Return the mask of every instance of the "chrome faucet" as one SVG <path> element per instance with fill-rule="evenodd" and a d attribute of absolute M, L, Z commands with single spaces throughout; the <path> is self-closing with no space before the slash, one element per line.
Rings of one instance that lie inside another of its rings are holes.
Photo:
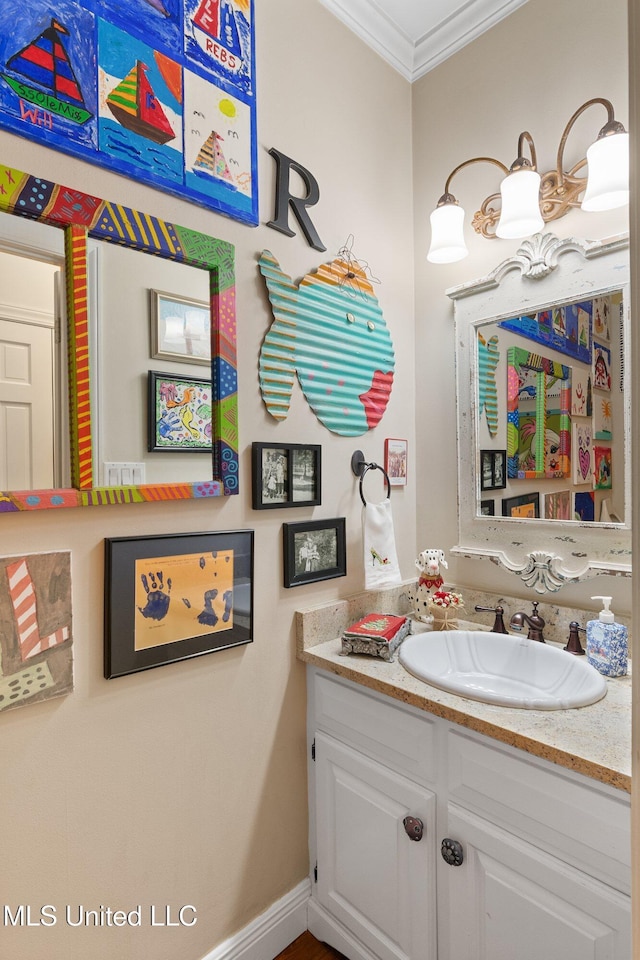
<path fill-rule="evenodd" d="M 517 612 L 513 614 L 510 620 L 510 626 L 517 631 L 521 631 L 525 623 L 529 626 L 528 635 L 528 639 L 538 641 L 544 643 L 543 631 L 545 624 L 545 620 L 537 613 L 538 601 L 533 601 L 533 607 L 531 615 L 521 612 Z"/>

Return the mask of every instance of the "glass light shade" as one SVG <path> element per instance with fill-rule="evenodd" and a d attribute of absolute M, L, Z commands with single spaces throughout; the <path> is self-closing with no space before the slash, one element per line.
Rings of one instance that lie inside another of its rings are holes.
<path fill-rule="evenodd" d="M 463 259 L 468 253 L 463 234 L 464 209 L 456 203 L 444 203 L 436 208 L 430 215 L 431 231 L 431 243 L 427 258 L 431 263 L 451 263 Z"/>
<path fill-rule="evenodd" d="M 629 135 L 624 132 L 603 137 L 595 141 L 588 149 L 586 153 L 588 164 L 588 181 L 581 208 L 588 211 L 601 211 L 613 209 L 629 203 Z"/>
<path fill-rule="evenodd" d="M 527 237 L 539 231 L 545 224 L 540 212 L 539 199 L 541 177 L 536 171 L 529 169 L 519 169 L 504 178 L 500 187 L 502 202 L 500 219 L 496 229 L 496 235 L 501 238 L 516 239 Z"/>

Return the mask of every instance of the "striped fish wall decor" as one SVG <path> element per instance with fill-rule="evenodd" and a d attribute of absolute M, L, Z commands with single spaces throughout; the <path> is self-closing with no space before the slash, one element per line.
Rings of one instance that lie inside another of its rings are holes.
<path fill-rule="evenodd" d="M 359 436 L 376 426 L 382 418 L 390 397 L 394 377 L 395 356 L 390 334 L 370 281 L 365 272 L 357 263 L 338 258 L 309 274 L 297 285 L 283 271 L 273 254 L 265 249 L 259 259 L 259 269 L 265 281 L 274 318 L 261 347 L 259 362 L 260 392 L 269 412 L 277 421 L 287 418 L 296 374 L 306 400 L 320 422 L 332 432 L 344 436 Z"/>

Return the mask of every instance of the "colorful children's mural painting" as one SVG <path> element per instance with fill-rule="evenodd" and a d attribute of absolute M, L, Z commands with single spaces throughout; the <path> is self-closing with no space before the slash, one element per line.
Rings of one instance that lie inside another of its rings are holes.
<path fill-rule="evenodd" d="M 68 0 L 57 0 L 54 7 L 42 0 L 31 0 L 27 8 L 15 0 L 8 0 L 0 7 L 0 127 L 119 172 L 244 222 L 258 223 L 257 167 L 253 0 L 179 0 L 90 0 L 81 4 Z"/>
<path fill-rule="evenodd" d="M 33 703 L 70 693 L 73 688 L 72 663 L 71 594 L 70 553 L 31 554 L 0 559 L 0 712 L 27 703 Z"/>
<path fill-rule="evenodd" d="M 556 306 L 530 314 L 505 319 L 499 322 L 500 327 L 517 333 L 526 338 L 547 346 L 579 361 L 589 363 L 591 359 L 593 301 L 583 301 Z"/>

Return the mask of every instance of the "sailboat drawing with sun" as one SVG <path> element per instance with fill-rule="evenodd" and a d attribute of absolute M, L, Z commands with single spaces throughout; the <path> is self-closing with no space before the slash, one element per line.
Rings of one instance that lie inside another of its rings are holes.
<path fill-rule="evenodd" d="M 64 37 L 70 36 L 67 28 L 53 17 L 49 26 L 24 47 L 6 61 L 7 73 L 2 74 L 4 79 L 20 98 L 36 105 L 47 111 L 79 124 L 85 124 L 93 115 L 86 107 L 85 101 L 64 43 Z"/>
<path fill-rule="evenodd" d="M 236 185 L 220 144 L 225 139 L 214 130 L 202 145 L 193 166 L 193 171 L 197 176 L 224 181 L 229 186 L 236 190 Z"/>
<path fill-rule="evenodd" d="M 146 74 L 148 68 L 142 61 L 138 60 L 129 72 L 107 96 L 106 101 L 108 107 L 115 118 L 122 126 L 158 144 L 164 144 L 173 139 L 176 135 L 156 95 Z"/>

